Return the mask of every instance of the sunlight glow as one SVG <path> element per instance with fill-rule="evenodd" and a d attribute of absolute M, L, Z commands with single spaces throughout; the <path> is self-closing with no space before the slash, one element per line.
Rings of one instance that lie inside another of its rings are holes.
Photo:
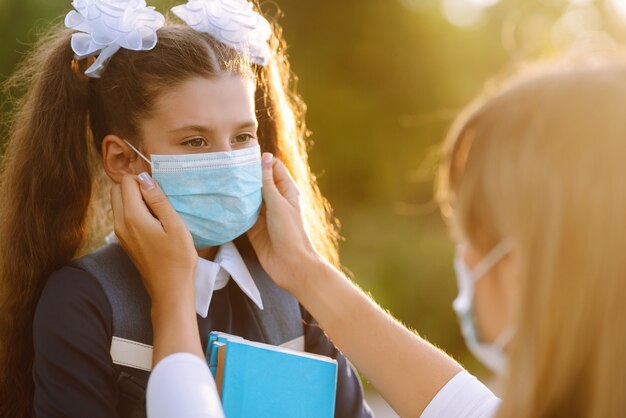
<path fill-rule="evenodd" d="M 441 6 L 443 14 L 447 20 L 455 26 L 464 27 L 470 27 L 479 24 L 483 19 L 486 9 L 497 4 L 501 0 L 442 0 Z"/>
<path fill-rule="evenodd" d="M 619 14 L 622 19 L 626 19 L 626 0 L 608 0 L 608 1 L 614 10 Z"/>

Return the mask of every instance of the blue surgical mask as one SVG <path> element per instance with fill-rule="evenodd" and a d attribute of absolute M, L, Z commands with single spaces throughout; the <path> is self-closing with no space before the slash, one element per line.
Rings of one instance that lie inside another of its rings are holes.
<path fill-rule="evenodd" d="M 203 248 L 222 245 L 244 234 L 256 223 L 262 203 L 262 171 L 260 146 L 256 146 L 235 151 L 194 154 L 168 155 L 151 155 L 151 161 L 129 143 L 125 142 L 152 166 L 152 175 L 157 181 L 172 205 L 182 218 L 191 234 L 196 248 Z"/>
<path fill-rule="evenodd" d="M 481 335 L 475 319 L 474 304 L 475 284 L 482 278 L 504 257 L 511 251 L 511 245 L 509 241 L 503 241 L 498 245 L 471 270 L 467 265 L 463 256 L 463 251 L 457 251 L 454 264 L 458 287 L 458 295 L 453 303 L 453 309 L 457 315 L 466 344 L 471 353 L 482 363 L 495 373 L 500 375 L 505 372 L 507 365 L 507 359 L 505 348 L 513 336 L 513 327 L 508 327 L 492 342 L 485 341 Z"/>

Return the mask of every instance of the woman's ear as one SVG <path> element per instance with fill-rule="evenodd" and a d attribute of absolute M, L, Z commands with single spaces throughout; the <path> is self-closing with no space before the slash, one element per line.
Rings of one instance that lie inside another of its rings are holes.
<path fill-rule="evenodd" d="M 102 150 L 103 166 L 106 173 L 111 180 L 116 183 L 121 183 L 123 176 L 129 174 L 138 174 L 144 171 L 148 171 L 143 160 L 137 156 L 135 152 L 125 143 L 123 139 L 116 135 L 108 135 L 103 139 L 102 146 Z"/>

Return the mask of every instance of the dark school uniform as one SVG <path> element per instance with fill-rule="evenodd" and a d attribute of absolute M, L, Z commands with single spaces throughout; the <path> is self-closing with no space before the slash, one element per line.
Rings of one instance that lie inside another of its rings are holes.
<path fill-rule="evenodd" d="M 122 404 L 110 351 L 112 336 L 112 307 L 101 285 L 90 273 L 72 266 L 66 266 L 55 272 L 49 277 L 36 309 L 33 326 L 34 355 L 33 376 L 35 386 L 34 417 L 83 417 L 98 418 L 131 417 L 130 412 L 117 407 Z M 265 342 L 262 330 L 252 311 L 252 302 L 231 279 L 225 287 L 213 293 L 207 318 L 196 315 L 203 349 L 205 351 L 210 331 L 219 331 L 241 336 L 249 340 Z M 365 401 L 362 387 L 358 374 L 346 358 L 339 352 L 307 311 L 300 307 L 304 324 L 305 351 L 335 358 L 338 363 L 338 375 L 335 417 L 372 417 L 373 413 Z M 137 386 L 137 396 L 145 399 L 145 387 Z M 249 247 L 242 251 L 252 251 Z"/>

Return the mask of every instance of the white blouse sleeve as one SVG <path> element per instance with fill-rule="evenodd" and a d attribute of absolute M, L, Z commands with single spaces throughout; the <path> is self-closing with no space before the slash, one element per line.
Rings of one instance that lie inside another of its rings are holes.
<path fill-rule="evenodd" d="M 213 377 L 205 361 L 190 353 L 174 353 L 161 360 L 152 371 L 148 381 L 146 397 L 147 418 L 153 418 L 224 418 L 220 400 Z"/>
<path fill-rule="evenodd" d="M 462 371 L 452 378 L 434 397 L 421 415 L 421 418 L 446 418 L 450 417 L 461 418 L 493 418 L 501 401 L 490 390 L 475 377 L 470 374 L 466 371 Z"/>

